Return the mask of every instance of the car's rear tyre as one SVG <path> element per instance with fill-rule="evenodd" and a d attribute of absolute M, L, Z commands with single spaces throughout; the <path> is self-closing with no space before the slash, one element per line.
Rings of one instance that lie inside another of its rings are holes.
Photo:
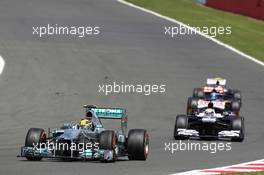
<path fill-rule="evenodd" d="M 239 116 L 239 112 L 240 112 L 241 105 L 240 101 L 233 101 L 231 104 L 232 111 L 237 115 Z"/>
<path fill-rule="evenodd" d="M 185 136 L 178 135 L 178 129 L 187 129 L 188 125 L 188 117 L 184 115 L 178 115 L 176 118 L 175 122 L 174 131 L 174 138 L 177 140 L 183 140 L 189 138 Z"/>
<path fill-rule="evenodd" d="M 129 131 L 128 135 L 127 146 L 128 156 L 129 160 L 146 160 L 148 156 L 149 150 L 149 136 L 146 130 L 142 129 L 133 129 Z"/>
<path fill-rule="evenodd" d="M 186 114 L 189 115 L 192 113 L 191 101 L 192 99 L 193 98 L 189 97 L 187 103 Z"/>
<path fill-rule="evenodd" d="M 232 91 L 234 99 L 237 100 L 241 101 L 242 99 L 241 91 L 237 90 L 234 90 Z"/>
<path fill-rule="evenodd" d="M 113 158 L 112 162 L 116 161 L 117 159 L 117 155 L 116 151 L 117 145 L 117 138 L 115 132 L 110 130 L 104 130 L 106 131 L 102 131 L 99 136 L 99 148 L 103 150 L 108 150 L 113 151 Z M 107 160 L 101 160 L 104 162 Z"/>
<path fill-rule="evenodd" d="M 187 103 L 187 110 L 186 111 L 187 115 L 189 115 L 193 114 L 194 110 L 197 109 L 198 105 L 198 100 L 194 98 L 190 97 L 189 96 Z"/>
<path fill-rule="evenodd" d="M 25 143 L 25 147 L 32 147 L 36 146 L 39 147 L 41 143 L 45 143 L 47 135 L 46 134 L 44 129 L 38 128 L 30 128 L 28 131 L 27 135 L 26 136 Z M 43 158 L 39 156 L 26 156 L 27 160 L 34 161 L 39 161 Z"/>
<path fill-rule="evenodd" d="M 240 132 L 240 133 L 239 137 L 232 138 L 231 140 L 235 142 L 242 142 L 244 139 L 245 130 L 244 123 L 244 118 L 242 117 L 236 117 L 238 118 L 234 118 L 231 123 L 232 127 L 232 130 L 239 130 Z"/>

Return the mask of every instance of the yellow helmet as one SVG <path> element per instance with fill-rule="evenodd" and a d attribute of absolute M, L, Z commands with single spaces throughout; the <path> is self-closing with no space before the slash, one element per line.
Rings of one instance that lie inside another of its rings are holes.
<path fill-rule="evenodd" d="M 92 124 L 92 122 L 90 120 L 86 119 L 82 119 L 80 122 L 80 127 L 87 128 L 91 126 Z"/>

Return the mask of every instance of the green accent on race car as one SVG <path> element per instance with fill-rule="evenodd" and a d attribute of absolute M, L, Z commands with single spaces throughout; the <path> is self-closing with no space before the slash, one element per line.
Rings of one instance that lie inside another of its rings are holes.
<path fill-rule="evenodd" d="M 102 118 L 117 119 L 121 119 L 127 116 L 126 111 L 125 109 L 121 108 L 93 108 L 89 110 L 93 111 L 96 115 L 97 117 Z"/>
<path fill-rule="evenodd" d="M 84 107 L 86 111 L 86 113 L 89 112 L 89 111 L 94 113 L 94 115 L 101 119 L 117 119 L 121 120 L 121 130 L 123 134 L 126 134 L 127 132 L 127 113 L 126 109 L 122 108 L 98 108 L 97 106 L 93 105 L 84 105 Z"/>

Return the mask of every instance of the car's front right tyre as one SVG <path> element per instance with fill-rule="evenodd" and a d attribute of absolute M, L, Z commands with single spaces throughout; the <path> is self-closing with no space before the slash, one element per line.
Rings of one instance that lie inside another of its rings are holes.
<path fill-rule="evenodd" d="M 116 131 L 108 130 L 104 130 L 106 131 L 102 131 L 99 136 L 99 148 L 103 150 L 108 150 L 113 151 L 112 160 L 109 162 L 115 162 L 117 159 L 117 155 L 116 151 L 117 147 L 117 138 L 115 132 Z M 104 162 L 108 162 L 110 161 L 104 160 L 103 159 L 100 161 Z"/>
<path fill-rule="evenodd" d="M 244 139 L 245 132 L 244 119 L 243 117 L 236 117 L 238 118 L 234 118 L 231 123 L 232 125 L 232 130 L 239 130 L 240 132 L 239 137 L 235 137 L 231 139 L 231 141 L 238 142 L 242 142 Z"/>
<path fill-rule="evenodd" d="M 30 128 L 28 131 L 27 135 L 26 136 L 25 143 L 25 147 L 37 147 L 39 148 L 41 143 L 44 143 L 46 140 L 47 135 L 46 134 L 44 129 L 38 128 Z M 43 158 L 40 156 L 26 156 L 27 160 L 34 161 L 39 161 Z"/>
<path fill-rule="evenodd" d="M 184 115 L 178 115 L 176 118 L 175 122 L 174 131 L 174 139 L 177 140 L 183 140 L 187 138 L 186 136 L 179 135 L 178 133 L 178 129 L 187 129 L 188 125 L 188 117 Z"/>

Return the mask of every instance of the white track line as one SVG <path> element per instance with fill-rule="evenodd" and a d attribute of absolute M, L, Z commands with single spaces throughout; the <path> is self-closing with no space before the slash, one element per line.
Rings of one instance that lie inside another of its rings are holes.
<path fill-rule="evenodd" d="M 260 159 L 262 160 L 259 160 L 243 163 L 235 165 L 228 166 L 215 168 L 210 169 L 194 170 L 180 173 L 170 174 L 173 175 L 205 175 L 220 174 L 226 172 L 250 172 L 263 171 L 264 169 L 264 159 Z"/>
<path fill-rule="evenodd" d="M 246 58 L 262 66 L 264 66 L 264 62 L 260 61 L 253 57 L 244 53 L 233 47 L 220 41 L 205 34 L 201 32 L 197 31 L 196 32 L 196 33 L 224 47 Z M 156 16 L 162 18 L 171 22 L 176 23 L 179 25 L 181 25 L 195 32 L 195 30 L 189 26 L 181 22 L 166 16 L 164 16 L 160 14 L 150 10 L 144 8 L 133 4 L 125 1 L 123 0 L 118 0 L 116 1 L 126 5 L 140 10 L 145 12 Z"/>
<path fill-rule="evenodd" d="M 5 61 L 1 55 L 0 58 L 0 75 L 1 75 L 4 69 L 5 65 Z"/>

